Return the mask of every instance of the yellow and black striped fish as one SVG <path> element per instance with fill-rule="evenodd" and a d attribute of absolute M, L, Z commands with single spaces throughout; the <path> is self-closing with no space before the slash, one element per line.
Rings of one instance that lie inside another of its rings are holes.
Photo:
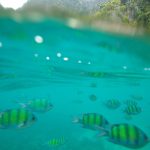
<path fill-rule="evenodd" d="M 86 128 L 90 129 L 95 130 L 99 129 L 99 127 L 108 127 L 109 125 L 108 121 L 104 118 L 105 117 L 101 115 L 96 113 L 85 113 L 87 114 L 83 114 L 82 118 L 78 118 L 72 122 L 79 123 L 81 123 L 82 124 L 84 128 Z"/>
<path fill-rule="evenodd" d="M 20 109 L 9 109 L 4 111 L 0 113 L 0 128 L 6 129 L 9 128 L 21 128 L 29 126 L 37 120 L 37 119 L 34 114 L 30 111 L 26 109 L 22 108 L 18 108 Z"/>
<path fill-rule="evenodd" d="M 128 115 L 136 115 L 140 113 L 141 113 L 142 110 L 141 107 L 140 107 L 136 105 L 127 105 L 127 106 L 124 110 L 124 112 Z"/>
<path fill-rule="evenodd" d="M 96 78 L 101 78 L 105 77 L 106 73 L 104 72 L 87 72 L 87 74 L 85 75 Z"/>
<path fill-rule="evenodd" d="M 58 138 L 53 138 L 49 140 L 47 144 L 49 145 L 47 146 L 53 147 L 57 147 L 65 144 L 66 142 L 66 138 L 63 136 Z"/>
<path fill-rule="evenodd" d="M 40 112 L 38 113 L 46 112 L 52 109 L 53 107 L 53 106 L 48 99 L 44 99 L 40 98 L 39 99 L 35 99 L 31 100 L 26 103 L 21 103 L 17 102 L 20 104 L 25 108 L 27 108 L 34 112 Z"/>
<path fill-rule="evenodd" d="M 119 100 L 115 99 L 111 99 L 105 102 L 104 103 L 107 108 L 112 109 L 118 109 L 116 108 L 120 107 L 121 104 Z"/>
<path fill-rule="evenodd" d="M 53 106 L 48 99 L 36 99 L 29 101 L 29 103 L 27 105 L 27 107 L 31 109 L 32 111 L 37 112 L 46 112 L 53 108 Z"/>
<path fill-rule="evenodd" d="M 122 145 L 129 148 L 136 148 L 134 149 L 140 148 L 147 144 L 149 141 L 148 136 L 140 129 L 134 125 L 124 123 L 122 124 L 117 124 L 113 125 L 108 133 L 109 141 L 114 143 L 117 144 Z"/>

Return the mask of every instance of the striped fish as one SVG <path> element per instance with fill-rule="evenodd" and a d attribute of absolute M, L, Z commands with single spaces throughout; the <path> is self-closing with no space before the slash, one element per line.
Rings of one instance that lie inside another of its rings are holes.
<path fill-rule="evenodd" d="M 119 100 L 115 99 L 111 99 L 105 102 L 104 103 L 107 108 L 112 109 L 118 109 L 116 108 L 120 107 L 121 104 L 120 104 Z"/>
<path fill-rule="evenodd" d="M 103 78 L 104 77 L 106 73 L 104 72 L 88 72 L 87 75 L 91 77 L 99 78 Z"/>
<path fill-rule="evenodd" d="M 57 147 L 65 144 L 66 142 L 66 138 L 63 136 L 58 138 L 53 138 L 49 140 L 47 144 L 49 145 L 47 146 L 53 147 Z"/>
<path fill-rule="evenodd" d="M 124 123 L 125 124 L 116 124 L 112 126 L 108 134 L 108 139 L 109 141 L 114 143 L 117 144 L 122 145 L 129 148 L 140 148 L 147 144 L 149 141 L 148 136 L 140 129 L 134 125 L 132 125 Z"/>
<path fill-rule="evenodd" d="M 26 104 L 22 103 L 20 104 L 24 107 L 26 107 L 34 112 L 40 112 L 40 113 L 49 111 L 50 110 L 54 107 L 53 106 L 49 101 L 48 99 L 34 99 L 32 100 L 31 100 L 27 103 Z"/>
<path fill-rule="evenodd" d="M 86 128 L 94 130 L 98 130 L 100 126 L 101 127 L 105 127 L 104 128 L 109 126 L 109 124 L 107 120 L 101 115 L 96 113 L 85 113 L 87 114 L 83 114 L 82 118 L 76 118 L 73 122 L 77 123 L 81 123 L 83 126 L 83 128 Z"/>
<path fill-rule="evenodd" d="M 32 115 L 32 112 L 26 109 L 20 108 L 18 109 L 9 109 L 0 113 L 0 128 L 6 129 L 9 128 L 21 128 L 29 126 L 37 120 L 37 119 L 33 113 Z"/>
<path fill-rule="evenodd" d="M 142 110 L 141 107 L 140 107 L 136 105 L 128 105 L 124 110 L 124 112 L 128 115 L 136 115 L 140 113 L 141 113 Z"/>

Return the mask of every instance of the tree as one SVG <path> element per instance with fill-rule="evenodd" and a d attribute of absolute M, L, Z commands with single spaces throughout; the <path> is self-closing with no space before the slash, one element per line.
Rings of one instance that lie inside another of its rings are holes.
<path fill-rule="evenodd" d="M 150 30 L 150 0 L 112 0 L 104 4 L 101 4 L 100 7 L 99 11 L 96 15 L 96 17 L 103 19 L 113 21 L 118 22 L 127 23 L 133 26 L 142 26 L 146 29 Z"/>

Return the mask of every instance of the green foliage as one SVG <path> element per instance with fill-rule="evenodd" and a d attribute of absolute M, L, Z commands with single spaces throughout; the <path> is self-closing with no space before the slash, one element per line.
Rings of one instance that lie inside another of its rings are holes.
<path fill-rule="evenodd" d="M 116 21 L 121 23 L 125 23 L 129 24 L 133 26 L 141 26 L 145 28 L 146 29 L 150 30 L 150 1 L 148 0 L 111 0 L 108 2 L 100 5 L 100 10 L 95 14 L 96 18 L 100 18 L 100 19 L 112 21 L 116 22 Z"/>

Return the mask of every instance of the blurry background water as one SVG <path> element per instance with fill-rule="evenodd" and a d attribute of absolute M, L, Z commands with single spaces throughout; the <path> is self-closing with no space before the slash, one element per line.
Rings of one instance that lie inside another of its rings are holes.
<path fill-rule="evenodd" d="M 72 119 L 86 113 L 93 112 L 103 114 L 112 124 L 119 123 L 131 123 L 138 126 L 150 137 L 150 100 L 150 95 L 149 91 L 150 87 L 150 40 L 149 35 L 141 34 L 136 35 L 136 30 L 126 29 L 117 27 L 117 32 L 129 32 L 132 34 L 119 34 L 113 32 L 114 27 L 110 28 L 112 32 L 104 31 L 103 28 L 94 29 L 89 20 L 87 21 L 84 15 L 82 16 L 86 23 L 82 22 L 69 14 L 67 15 L 58 13 L 58 8 L 54 11 L 56 15 L 49 17 L 44 17 L 40 10 L 45 11 L 40 6 L 42 1 L 45 9 L 50 6 L 49 2 L 45 0 L 36 2 L 32 0 L 25 4 L 24 9 L 13 10 L 1 8 L 0 29 L 0 110 L 2 111 L 11 108 L 17 108 L 20 106 L 13 101 L 27 101 L 36 98 L 48 98 L 52 103 L 54 108 L 44 114 L 36 114 L 38 119 L 36 123 L 30 127 L 16 130 L 0 129 L 0 149 L 3 150 L 42 150 L 54 149 L 65 150 L 105 150 L 130 149 L 108 142 L 106 137 L 96 137 L 97 132 L 82 128 L 81 125 L 72 123 Z M 67 7 L 71 9 L 75 8 L 79 10 L 84 14 L 85 12 L 90 14 L 94 12 L 98 9 L 97 4 L 102 1 L 95 0 L 91 1 L 61 1 L 51 1 L 51 5 L 63 7 Z M 137 102 L 142 111 L 131 118 L 126 116 L 124 110 L 126 100 L 133 100 Z M 67 139 L 66 143 L 57 147 L 51 147 L 46 144 L 51 138 L 63 136 Z M 111 109 L 103 104 L 111 99 L 117 99 L 122 105 L 117 109 Z M 146 150 L 150 150 L 150 143 L 141 149 Z M 30 8 L 38 6 L 38 13 Z"/>

